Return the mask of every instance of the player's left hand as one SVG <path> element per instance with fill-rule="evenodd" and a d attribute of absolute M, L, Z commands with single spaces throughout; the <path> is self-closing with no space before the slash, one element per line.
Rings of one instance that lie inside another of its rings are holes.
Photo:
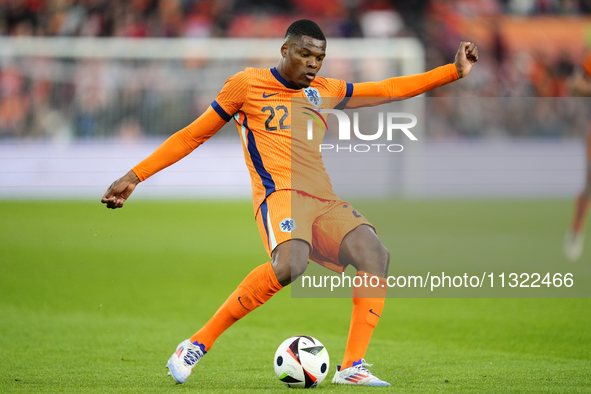
<path fill-rule="evenodd" d="M 478 50 L 477 46 L 473 43 L 469 42 L 461 42 L 458 52 L 456 54 L 454 63 L 456 67 L 457 72 L 460 78 L 466 77 L 470 71 L 473 65 L 478 59 Z"/>

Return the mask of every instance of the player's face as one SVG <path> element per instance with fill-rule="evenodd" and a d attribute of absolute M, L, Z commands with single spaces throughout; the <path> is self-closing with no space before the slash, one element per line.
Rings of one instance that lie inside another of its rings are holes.
<path fill-rule="evenodd" d="M 303 88 L 308 87 L 315 78 L 321 67 L 325 57 L 326 41 L 320 40 L 307 36 L 302 36 L 299 40 L 284 44 L 282 51 L 284 58 L 284 72 L 292 83 Z"/>

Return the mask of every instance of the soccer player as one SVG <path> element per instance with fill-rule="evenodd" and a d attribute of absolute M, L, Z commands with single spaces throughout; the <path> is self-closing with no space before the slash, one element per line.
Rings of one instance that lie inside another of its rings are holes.
<path fill-rule="evenodd" d="M 108 208 L 120 208 L 140 182 L 184 157 L 213 135 L 227 122 L 234 119 L 241 137 L 246 162 L 252 182 L 255 216 L 263 242 L 271 260 L 255 269 L 248 275 L 207 323 L 191 337 L 181 342 L 167 364 L 169 374 L 179 383 L 184 383 L 197 363 L 212 347 L 218 337 L 233 324 L 264 303 L 304 272 L 310 259 L 340 273 L 351 263 L 357 270 L 357 276 L 378 276 L 380 287 L 354 287 L 352 318 L 343 362 L 337 368 L 332 382 L 353 385 L 388 386 L 387 382 L 379 379 L 370 372 L 364 358 L 371 336 L 383 310 L 390 253 L 381 243 L 372 225 L 349 204 L 339 199 L 333 191 L 318 148 L 302 147 L 302 152 L 292 151 L 292 144 L 298 145 L 293 137 L 298 130 L 292 130 L 291 99 L 307 101 L 318 108 L 323 98 L 337 98 L 337 102 L 326 99 L 326 108 L 345 108 L 351 98 L 401 98 L 415 96 L 467 75 L 478 58 L 478 49 L 474 44 L 462 41 L 454 62 L 423 74 L 388 79 L 383 81 L 353 84 L 317 76 L 325 57 L 326 39 L 318 25 L 311 20 L 298 20 L 287 29 L 278 66 L 270 69 L 249 68 L 230 77 L 208 109 L 190 125 L 170 137 L 156 151 L 111 185 L 102 198 Z M 294 207 L 300 216 L 292 216 Z"/>
<path fill-rule="evenodd" d="M 584 188 L 575 201 L 575 211 L 571 227 L 565 236 L 564 247 L 564 251 L 567 258 L 573 261 L 578 260 L 582 254 L 584 243 L 584 226 L 591 196 L 591 124 L 587 134 L 586 168 L 586 183 Z M 584 61 L 580 70 L 576 69 L 573 75 L 569 78 L 568 85 L 570 91 L 573 96 L 582 96 L 591 97 L 591 54 L 589 54 Z"/>

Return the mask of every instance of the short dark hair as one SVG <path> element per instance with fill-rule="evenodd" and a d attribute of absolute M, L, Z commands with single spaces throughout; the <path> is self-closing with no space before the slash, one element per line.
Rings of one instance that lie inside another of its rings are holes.
<path fill-rule="evenodd" d="M 299 39 L 303 36 L 308 36 L 318 40 L 326 41 L 324 34 L 318 25 L 314 21 L 306 19 L 302 19 L 294 22 L 290 25 L 286 32 L 285 36 L 285 40 Z"/>

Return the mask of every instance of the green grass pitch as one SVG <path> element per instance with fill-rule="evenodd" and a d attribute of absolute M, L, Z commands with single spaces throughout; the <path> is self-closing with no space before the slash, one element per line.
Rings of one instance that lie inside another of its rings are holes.
<path fill-rule="evenodd" d="M 177 344 L 200 328 L 251 269 L 267 261 L 252 215 L 251 202 L 184 202 L 130 201 L 123 210 L 109 211 L 98 202 L 0 202 L 0 393 L 87 393 L 288 392 L 273 374 L 272 359 L 277 346 L 289 336 L 300 334 L 314 335 L 326 345 L 332 360 L 330 376 L 314 392 L 479 393 L 591 393 L 591 301 L 587 299 L 389 299 L 366 356 L 375 374 L 393 384 L 388 388 L 337 387 L 330 382 L 336 364 L 342 360 L 352 304 L 348 299 L 295 299 L 285 290 L 223 334 L 184 385 L 176 385 L 166 374 L 165 363 Z M 472 260 L 476 263 L 520 255 L 555 263 L 559 272 L 570 267 L 561 254 L 562 237 L 572 209 L 571 201 L 396 201 L 355 206 L 379 228 L 389 228 L 380 233 L 392 256 L 392 265 L 422 261 Z M 578 264 L 591 264 L 590 248 Z"/>

